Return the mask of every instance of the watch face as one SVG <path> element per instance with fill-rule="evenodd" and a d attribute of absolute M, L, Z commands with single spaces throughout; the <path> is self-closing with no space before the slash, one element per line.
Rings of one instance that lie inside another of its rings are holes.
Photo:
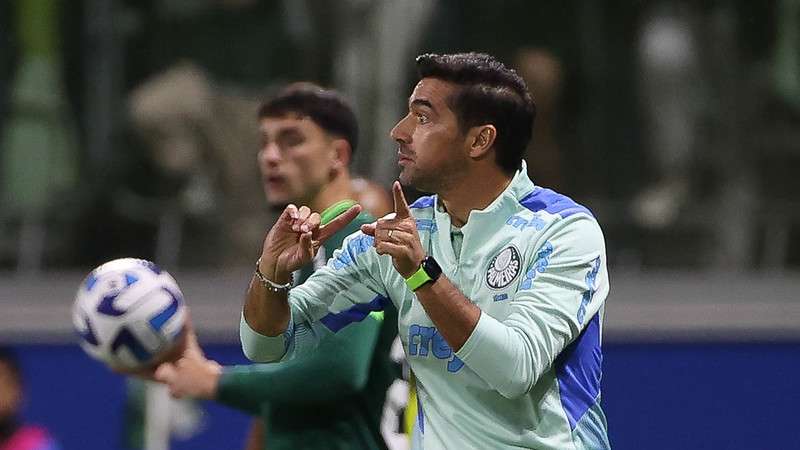
<path fill-rule="evenodd" d="M 423 261 L 422 265 L 424 270 L 432 280 L 436 280 L 440 276 L 441 272 L 441 268 L 432 256 L 427 256 Z"/>

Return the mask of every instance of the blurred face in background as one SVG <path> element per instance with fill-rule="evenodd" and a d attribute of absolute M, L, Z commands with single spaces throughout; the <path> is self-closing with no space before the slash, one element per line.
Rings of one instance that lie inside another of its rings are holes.
<path fill-rule="evenodd" d="M 434 78 L 424 78 L 416 86 L 409 100 L 408 114 L 398 122 L 391 131 L 391 136 L 398 144 L 398 164 L 402 167 L 399 178 L 402 183 L 427 192 L 440 192 L 448 187 L 451 181 L 459 177 L 468 161 L 467 152 L 468 147 L 466 137 L 460 130 L 456 115 L 446 102 L 458 87 L 452 83 Z"/>
<path fill-rule="evenodd" d="M 297 115 L 291 115 L 283 117 L 265 117 L 260 119 L 260 149 L 258 155 L 258 162 L 266 199 L 272 208 L 282 208 L 289 203 L 308 204 L 333 177 L 338 163 L 334 142 L 338 139 L 329 135 L 311 119 Z"/>
<path fill-rule="evenodd" d="M 9 366 L 4 362 L 0 361 L 0 422 L 13 418 L 18 412 L 22 399 L 22 388 L 15 374 Z"/>

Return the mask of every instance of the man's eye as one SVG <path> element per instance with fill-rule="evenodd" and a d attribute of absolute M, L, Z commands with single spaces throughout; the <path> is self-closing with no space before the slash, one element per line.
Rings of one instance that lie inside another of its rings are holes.
<path fill-rule="evenodd" d="M 280 147 L 285 148 L 294 147 L 302 144 L 304 140 L 301 136 L 287 136 L 283 138 L 279 142 Z"/>
<path fill-rule="evenodd" d="M 427 116 L 423 114 L 416 114 L 417 121 L 421 124 L 424 124 L 429 122 L 429 120 Z"/>

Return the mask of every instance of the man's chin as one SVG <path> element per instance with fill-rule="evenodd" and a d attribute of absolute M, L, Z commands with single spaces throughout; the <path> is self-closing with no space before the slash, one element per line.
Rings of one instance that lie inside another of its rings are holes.
<path fill-rule="evenodd" d="M 403 186 L 409 186 L 413 187 L 414 181 L 414 177 L 413 177 L 408 169 L 404 168 L 398 175 L 398 179 Z"/>
<path fill-rule="evenodd" d="M 403 170 L 398 176 L 398 180 L 399 180 L 402 186 L 412 188 L 420 192 L 434 192 L 431 188 L 432 183 L 426 182 L 426 178 L 419 176 L 420 173 L 414 174 L 407 170 Z"/>
<path fill-rule="evenodd" d="M 270 192 L 265 190 L 265 196 L 266 200 L 269 210 L 273 211 L 282 212 L 288 204 L 292 203 L 289 199 L 287 195 L 283 195 L 282 193 Z"/>

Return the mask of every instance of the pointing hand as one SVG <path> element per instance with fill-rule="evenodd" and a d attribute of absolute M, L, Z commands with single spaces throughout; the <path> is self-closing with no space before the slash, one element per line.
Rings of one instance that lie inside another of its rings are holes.
<path fill-rule="evenodd" d="M 404 278 L 408 278 L 418 270 L 425 255 L 416 227 L 416 222 L 405 198 L 399 181 L 395 181 L 392 188 L 394 200 L 394 214 L 378 220 L 374 223 L 361 226 L 362 232 L 375 238 L 374 245 L 378 254 L 389 254 L 392 258 L 394 267 Z"/>

